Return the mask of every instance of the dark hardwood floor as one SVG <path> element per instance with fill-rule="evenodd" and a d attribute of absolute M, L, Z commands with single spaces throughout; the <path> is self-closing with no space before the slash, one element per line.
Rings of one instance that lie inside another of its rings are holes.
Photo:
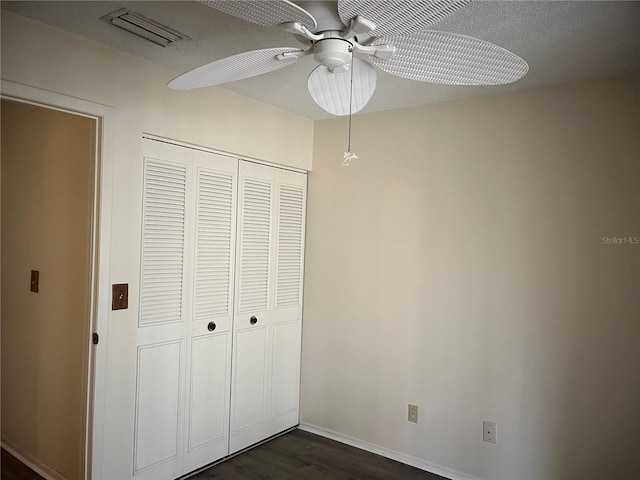
<path fill-rule="evenodd" d="M 444 478 L 362 450 L 300 430 L 294 430 L 190 477 L 195 480 L 223 479 L 228 480 L 390 480 L 444 480 Z M 4 450 L 2 450 L 1 480 L 44 480 Z"/>
<path fill-rule="evenodd" d="M 25 465 L 4 449 L 2 449 L 0 458 L 1 466 L 0 476 L 2 480 L 44 480 L 42 477 Z"/>
<path fill-rule="evenodd" d="M 196 480 L 223 479 L 234 480 L 353 480 L 357 479 L 378 480 L 444 480 L 444 478 L 356 448 L 300 430 L 295 430 L 190 477 Z"/>

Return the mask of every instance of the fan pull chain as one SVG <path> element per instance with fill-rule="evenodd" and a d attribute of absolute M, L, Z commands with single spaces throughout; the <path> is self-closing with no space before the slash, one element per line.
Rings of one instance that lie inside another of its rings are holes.
<path fill-rule="evenodd" d="M 349 113 L 348 136 L 348 153 L 351 149 L 351 139 L 352 117 L 353 91 L 353 71 L 355 67 L 353 60 L 353 53 L 351 53 L 351 57 L 350 80 L 350 84 L 349 107 Z"/>
<path fill-rule="evenodd" d="M 341 166 L 346 167 L 350 165 L 351 160 L 359 158 L 355 153 L 351 152 L 351 141 L 352 119 L 352 111 L 353 89 L 353 73 L 354 67 L 353 54 L 353 50 L 351 50 L 350 80 L 349 107 L 348 135 L 348 146 L 347 150 L 343 155 L 343 160 Z"/>

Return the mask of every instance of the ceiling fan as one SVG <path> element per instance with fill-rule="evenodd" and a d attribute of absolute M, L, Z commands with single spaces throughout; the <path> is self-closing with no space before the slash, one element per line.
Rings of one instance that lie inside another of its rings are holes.
<path fill-rule="evenodd" d="M 312 55 L 318 64 L 308 76 L 308 89 L 315 102 L 326 111 L 337 116 L 355 113 L 364 108 L 374 93 L 376 82 L 376 67 L 387 73 L 412 80 L 453 85 L 497 85 L 515 82 L 527 73 L 528 65 L 523 59 L 501 47 L 479 39 L 447 32 L 429 30 L 435 23 L 468 4 L 472 0 L 340 0 L 333 2 L 316 0 L 294 3 L 287 0 L 199 0 L 205 5 L 255 24 L 266 26 L 278 26 L 293 35 L 305 48 L 282 47 L 248 51 L 212 62 L 180 75 L 167 85 L 173 89 L 190 89 L 222 84 L 255 76 L 292 65 L 303 56 Z"/>

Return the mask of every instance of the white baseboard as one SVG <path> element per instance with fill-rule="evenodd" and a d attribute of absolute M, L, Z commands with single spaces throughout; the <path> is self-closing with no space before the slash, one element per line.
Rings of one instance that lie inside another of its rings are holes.
<path fill-rule="evenodd" d="M 32 460 L 26 457 L 7 444 L 7 443 L 3 437 L 1 444 L 2 448 L 4 449 L 31 469 L 46 480 L 68 480 L 67 478 L 54 470 L 46 466 Z"/>
<path fill-rule="evenodd" d="M 428 472 L 442 476 L 451 480 L 481 480 L 480 478 L 473 476 L 448 468 L 399 452 L 327 429 L 310 424 L 300 422 L 299 429 L 343 443 L 399 462 L 415 467 Z"/>

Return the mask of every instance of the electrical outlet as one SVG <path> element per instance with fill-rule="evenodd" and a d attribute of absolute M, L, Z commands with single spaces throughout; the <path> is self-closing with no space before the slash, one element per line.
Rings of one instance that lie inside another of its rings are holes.
<path fill-rule="evenodd" d="M 488 421 L 484 420 L 483 423 L 483 441 L 495 444 L 497 443 L 496 438 L 496 422 Z"/>
<path fill-rule="evenodd" d="M 409 404 L 408 407 L 408 420 L 409 422 L 418 423 L 418 406 L 416 405 Z"/>

